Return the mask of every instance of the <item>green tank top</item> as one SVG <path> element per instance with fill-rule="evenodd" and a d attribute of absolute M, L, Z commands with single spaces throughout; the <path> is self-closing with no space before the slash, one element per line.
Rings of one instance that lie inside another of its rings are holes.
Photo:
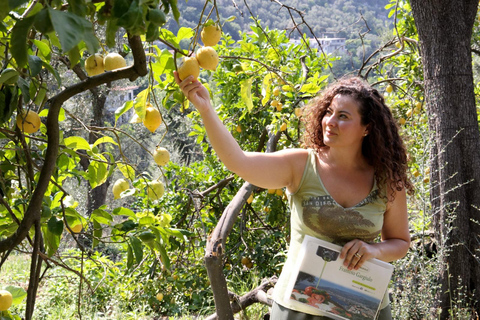
<path fill-rule="evenodd" d="M 308 158 L 300 184 L 296 193 L 287 193 L 291 214 L 291 237 L 286 261 L 275 287 L 273 297 L 276 302 L 287 308 L 302 312 L 305 312 L 289 304 L 288 299 L 284 299 L 285 294 L 304 236 L 308 235 L 343 246 L 346 242 L 357 239 L 370 243 L 377 238 L 381 231 L 383 224 L 383 217 L 386 210 L 386 197 L 381 195 L 376 183 L 367 197 L 356 205 L 349 208 L 344 208 L 333 199 L 325 188 L 317 170 L 316 161 L 316 154 L 314 150 L 309 150 Z M 382 308 L 388 305 L 389 300 L 384 298 Z"/>

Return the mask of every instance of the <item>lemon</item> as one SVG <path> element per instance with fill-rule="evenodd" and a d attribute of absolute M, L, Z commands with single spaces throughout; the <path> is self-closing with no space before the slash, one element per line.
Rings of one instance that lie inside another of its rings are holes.
<path fill-rule="evenodd" d="M 277 189 L 275 193 L 276 193 L 277 196 L 282 196 L 283 194 L 283 190 L 281 189 Z"/>
<path fill-rule="evenodd" d="M 393 92 L 393 88 L 392 85 L 389 84 L 386 88 L 386 92 L 390 93 Z"/>
<path fill-rule="evenodd" d="M 400 117 L 399 122 L 401 125 L 405 125 L 406 121 L 406 119 L 405 118 L 401 118 Z"/>
<path fill-rule="evenodd" d="M 242 127 L 239 125 L 237 125 L 236 130 L 239 134 L 240 133 L 242 132 Z"/>
<path fill-rule="evenodd" d="M 85 60 L 85 69 L 89 77 L 90 76 L 94 76 L 100 74 L 104 72 L 104 59 L 103 55 L 97 53 L 97 54 L 92 55 Z"/>
<path fill-rule="evenodd" d="M 147 194 L 150 200 L 156 200 L 162 197 L 164 193 L 165 189 L 164 184 L 160 181 L 153 181 L 149 183 L 147 187 Z"/>
<path fill-rule="evenodd" d="M 163 166 L 167 164 L 169 162 L 170 158 L 170 154 L 168 150 L 166 148 L 162 147 L 157 147 L 154 152 L 153 154 L 154 160 L 159 166 Z"/>
<path fill-rule="evenodd" d="M 278 103 L 276 107 L 276 110 L 279 112 L 281 112 L 283 108 L 283 103 L 279 102 Z"/>
<path fill-rule="evenodd" d="M 279 96 L 281 92 L 281 89 L 279 87 L 275 87 L 273 90 L 272 94 L 275 96 Z"/>
<path fill-rule="evenodd" d="M 219 26 L 215 24 L 214 25 L 210 25 L 203 28 L 201 32 L 201 37 L 202 41 L 205 46 L 212 46 L 216 45 L 219 41 L 221 37 L 221 30 Z"/>
<path fill-rule="evenodd" d="M 243 265 L 247 265 L 251 263 L 251 262 L 250 258 L 246 257 L 242 257 L 241 262 Z"/>
<path fill-rule="evenodd" d="M 17 116 L 16 121 L 18 128 L 24 132 L 31 134 L 34 133 L 39 130 L 41 124 L 41 120 L 38 114 L 32 110 L 28 110 L 27 113 L 23 112 L 18 115 Z"/>
<path fill-rule="evenodd" d="M 197 50 L 196 57 L 200 66 L 201 67 L 207 70 L 212 70 L 212 71 L 216 70 L 219 60 L 218 54 L 217 53 L 214 48 L 206 46 Z"/>
<path fill-rule="evenodd" d="M 119 199 L 122 192 L 130 188 L 128 181 L 124 179 L 118 179 L 114 184 L 112 188 L 113 196 L 114 194 L 114 199 Z"/>
<path fill-rule="evenodd" d="M 254 198 L 252 193 L 251 195 L 250 193 L 250 195 L 247 200 L 247 203 L 250 204 L 252 203 Z"/>
<path fill-rule="evenodd" d="M 287 128 L 287 124 L 286 123 L 282 123 L 282 125 L 280 127 L 280 131 L 285 131 Z"/>
<path fill-rule="evenodd" d="M 302 113 L 303 113 L 301 108 L 295 108 L 294 112 L 295 114 L 295 116 L 300 117 L 301 117 Z"/>
<path fill-rule="evenodd" d="M 80 233 L 82 231 L 83 227 L 81 223 L 78 224 L 73 226 L 74 227 L 70 226 L 71 231 L 74 233 Z M 69 231 L 67 227 L 67 229 L 70 233 L 70 229 Z"/>
<path fill-rule="evenodd" d="M 9 309 L 12 304 L 13 300 L 12 294 L 9 291 L 5 290 L 0 290 L 0 311 L 5 311 Z"/>
<path fill-rule="evenodd" d="M 180 79 L 182 80 L 186 78 L 191 75 L 196 79 L 197 79 L 200 73 L 200 66 L 197 59 L 194 57 L 187 57 L 183 58 L 178 66 L 177 71 Z"/>
<path fill-rule="evenodd" d="M 271 106 L 276 107 L 279 103 L 279 101 L 277 100 L 272 100 L 270 103 Z"/>
<path fill-rule="evenodd" d="M 153 133 L 160 126 L 162 122 L 162 118 L 160 113 L 157 108 L 153 107 L 153 105 L 147 102 L 146 107 L 147 105 L 145 116 L 143 123 L 148 130 Z"/>
<path fill-rule="evenodd" d="M 164 295 L 163 294 L 159 292 L 158 294 L 157 292 L 156 298 L 158 301 L 162 301 L 164 297 Z"/>
<path fill-rule="evenodd" d="M 126 62 L 125 60 L 120 54 L 116 53 L 109 53 L 104 58 L 103 65 L 104 63 L 104 68 L 106 71 L 110 71 L 125 67 L 126 67 Z"/>

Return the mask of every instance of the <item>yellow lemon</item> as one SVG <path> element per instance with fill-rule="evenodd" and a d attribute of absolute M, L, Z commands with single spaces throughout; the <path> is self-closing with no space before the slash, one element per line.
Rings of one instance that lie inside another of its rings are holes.
<path fill-rule="evenodd" d="M 246 265 L 245 266 L 251 263 L 251 262 L 250 258 L 246 257 L 242 257 L 241 261 L 242 265 Z"/>
<path fill-rule="evenodd" d="M 163 294 L 159 292 L 158 294 L 157 292 L 156 299 L 161 302 L 163 300 L 164 296 Z"/>
<path fill-rule="evenodd" d="M 269 194 L 274 194 L 276 191 L 276 189 L 268 189 L 267 192 Z"/>
<path fill-rule="evenodd" d="M 276 107 L 277 107 L 277 106 L 279 103 L 279 101 L 277 100 L 272 100 L 270 103 L 271 106 Z"/>
<path fill-rule="evenodd" d="M 282 123 L 282 125 L 280 127 L 280 131 L 285 131 L 287 128 L 287 124 L 286 123 Z"/>
<path fill-rule="evenodd" d="M 242 127 L 239 125 L 237 125 L 236 130 L 239 134 L 240 133 L 242 132 Z"/>
<path fill-rule="evenodd" d="M 164 184 L 160 181 L 153 181 L 149 183 L 147 187 L 147 194 L 150 200 L 156 200 L 162 197 L 164 193 L 165 189 Z"/>
<path fill-rule="evenodd" d="M 279 96 L 281 92 L 281 89 L 279 87 L 275 87 L 273 90 L 272 94 L 275 96 Z"/>
<path fill-rule="evenodd" d="M 27 113 L 23 112 L 18 115 L 17 114 L 16 123 L 18 127 L 18 128 L 24 132 L 31 134 L 34 133 L 39 130 L 41 124 L 41 120 L 38 114 L 32 110 L 28 110 Z"/>
<path fill-rule="evenodd" d="M 83 227 L 81 223 L 78 224 L 73 226 L 70 226 L 70 229 L 71 229 L 73 233 L 80 233 L 82 231 Z M 70 233 L 70 230 L 69 231 L 67 227 L 67 229 Z"/>
<path fill-rule="evenodd" d="M 200 73 L 200 66 L 197 59 L 194 57 L 186 57 L 182 59 L 180 63 L 177 67 L 177 71 L 180 79 L 182 80 L 186 78 L 191 75 L 196 79 L 197 79 Z"/>
<path fill-rule="evenodd" d="M 130 188 L 128 181 L 124 179 L 118 179 L 114 184 L 112 188 L 113 196 L 114 194 L 114 199 L 119 199 L 122 192 Z"/>
<path fill-rule="evenodd" d="M 281 189 L 277 189 L 275 193 L 276 193 L 277 196 L 282 196 L 283 194 L 283 190 Z"/>
<path fill-rule="evenodd" d="M 300 117 L 302 114 L 302 109 L 300 108 L 295 108 L 295 111 L 294 109 L 295 116 Z"/>
<path fill-rule="evenodd" d="M 206 46 L 199 49 L 196 54 L 196 58 L 198 62 L 199 66 L 207 70 L 212 70 L 212 71 L 216 70 L 219 60 L 218 54 L 217 53 L 214 48 Z"/>
<path fill-rule="evenodd" d="M 405 125 L 406 121 L 406 119 L 402 118 L 401 119 L 400 117 L 399 122 L 401 125 Z"/>
<path fill-rule="evenodd" d="M 143 121 L 143 123 L 148 130 L 153 133 L 160 126 L 162 122 L 162 118 L 160 113 L 157 108 L 153 107 L 153 105 L 147 102 L 146 106 L 145 117 Z"/>
<path fill-rule="evenodd" d="M 170 160 L 170 154 L 168 150 L 166 148 L 162 147 L 157 147 L 154 152 L 153 154 L 154 160 L 159 166 L 163 166 L 167 164 Z"/>
<path fill-rule="evenodd" d="M 247 203 L 250 204 L 252 203 L 254 198 L 252 193 L 251 195 L 250 193 L 250 195 L 247 200 Z"/>
<path fill-rule="evenodd" d="M 216 45 L 219 41 L 221 37 L 221 30 L 219 26 L 215 24 L 216 25 L 210 25 L 203 28 L 201 32 L 201 37 L 202 41 L 205 46 L 212 46 Z"/>
<path fill-rule="evenodd" d="M 12 294 L 9 291 L 5 290 L 0 290 L 0 311 L 5 311 L 9 309 L 12 304 L 13 300 Z"/>
<path fill-rule="evenodd" d="M 85 60 L 85 69 L 89 77 L 90 76 L 94 76 L 100 74 L 104 72 L 104 59 L 103 55 L 97 53 L 97 54 L 92 55 Z"/>
<path fill-rule="evenodd" d="M 120 54 L 116 53 L 109 53 L 104 58 L 103 65 L 104 63 L 104 68 L 106 71 L 110 71 L 125 67 L 126 67 L 126 62 L 125 60 Z"/>
<path fill-rule="evenodd" d="M 389 84 L 386 88 L 386 92 L 390 93 L 393 92 L 393 88 L 392 85 Z"/>

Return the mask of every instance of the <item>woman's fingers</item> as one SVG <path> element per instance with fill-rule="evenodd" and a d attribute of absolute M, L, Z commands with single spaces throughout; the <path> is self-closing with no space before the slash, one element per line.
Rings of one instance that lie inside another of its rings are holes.
<path fill-rule="evenodd" d="M 347 243 L 342 249 L 340 256 L 342 258 L 344 258 L 344 266 L 351 270 L 353 269 L 358 270 L 362 266 L 364 262 L 368 260 L 370 257 L 368 250 L 369 245 L 362 241 L 357 239 Z"/>

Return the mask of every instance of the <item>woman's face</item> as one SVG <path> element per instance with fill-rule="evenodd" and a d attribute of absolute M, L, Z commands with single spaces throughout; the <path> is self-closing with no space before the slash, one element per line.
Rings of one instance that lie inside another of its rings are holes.
<path fill-rule="evenodd" d="M 337 94 L 333 99 L 322 120 L 323 136 L 325 145 L 332 147 L 356 147 L 361 146 L 363 139 L 368 132 L 366 125 L 362 125 L 361 120 L 360 108 L 358 102 L 350 96 L 346 95 Z"/>

